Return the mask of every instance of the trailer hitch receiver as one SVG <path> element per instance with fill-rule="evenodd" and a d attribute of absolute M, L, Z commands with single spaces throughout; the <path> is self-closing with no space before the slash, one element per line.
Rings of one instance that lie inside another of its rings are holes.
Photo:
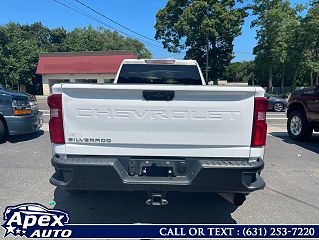
<path fill-rule="evenodd" d="M 167 205 L 168 203 L 168 202 L 166 198 L 166 194 L 162 193 L 155 193 L 153 192 L 149 194 L 149 197 L 146 202 L 147 205 L 158 206 Z"/>

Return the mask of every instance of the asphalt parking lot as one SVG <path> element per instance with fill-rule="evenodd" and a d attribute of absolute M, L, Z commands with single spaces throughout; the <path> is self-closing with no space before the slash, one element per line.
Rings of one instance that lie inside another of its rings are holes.
<path fill-rule="evenodd" d="M 29 202 L 34 202 L 49 206 L 49 202 L 54 200 L 56 203 L 55 208 L 62 209 L 70 212 L 71 223 L 255 223 L 319 223 L 319 134 L 315 134 L 309 142 L 303 143 L 290 140 L 287 135 L 285 127 L 286 118 L 284 113 L 268 113 L 268 117 L 269 135 L 268 133 L 265 159 L 266 165 L 262 175 L 268 186 L 263 190 L 255 192 L 249 195 L 247 201 L 237 209 L 216 194 L 168 193 L 169 205 L 161 207 L 152 207 L 145 205 L 146 194 L 142 192 L 121 193 L 117 192 L 89 192 L 73 195 L 52 186 L 48 181 L 53 172 L 50 162 L 51 153 L 47 123 L 49 112 L 44 102 L 39 101 L 41 110 L 45 113 L 45 123 L 42 131 L 34 134 L 11 138 L 8 142 L 0 145 L 0 213 L 6 206 Z"/>

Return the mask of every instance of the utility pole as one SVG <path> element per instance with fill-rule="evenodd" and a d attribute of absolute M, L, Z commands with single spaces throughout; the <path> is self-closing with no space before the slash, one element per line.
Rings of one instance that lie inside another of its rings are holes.
<path fill-rule="evenodd" d="M 208 79 L 209 65 L 208 67 L 209 63 L 209 41 L 207 36 L 207 42 L 206 57 L 206 82 L 207 84 L 209 79 Z"/>

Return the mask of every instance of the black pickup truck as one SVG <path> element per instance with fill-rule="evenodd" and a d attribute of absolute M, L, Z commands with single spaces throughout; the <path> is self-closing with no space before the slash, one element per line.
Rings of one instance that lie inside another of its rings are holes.
<path fill-rule="evenodd" d="M 295 91 L 291 96 L 289 102 L 287 113 L 288 120 L 287 123 L 287 128 L 289 136 L 293 139 L 299 140 L 303 141 L 309 139 L 314 131 L 319 132 L 319 86 L 318 86 L 314 88 L 308 88 Z"/>
<path fill-rule="evenodd" d="M 40 129 L 42 125 L 43 119 L 43 115 L 38 109 L 38 104 L 36 99 L 33 95 L 15 91 L 10 91 L 0 86 L 0 143 L 4 141 L 7 136 L 31 133 Z"/>

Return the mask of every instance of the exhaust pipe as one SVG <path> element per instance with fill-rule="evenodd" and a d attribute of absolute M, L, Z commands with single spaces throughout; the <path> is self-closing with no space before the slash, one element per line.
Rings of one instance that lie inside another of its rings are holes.
<path fill-rule="evenodd" d="M 244 202 L 246 199 L 246 198 L 245 194 L 241 193 L 218 193 L 218 195 L 219 195 L 229 202 L 237 207 L 241 206 Z"/>

